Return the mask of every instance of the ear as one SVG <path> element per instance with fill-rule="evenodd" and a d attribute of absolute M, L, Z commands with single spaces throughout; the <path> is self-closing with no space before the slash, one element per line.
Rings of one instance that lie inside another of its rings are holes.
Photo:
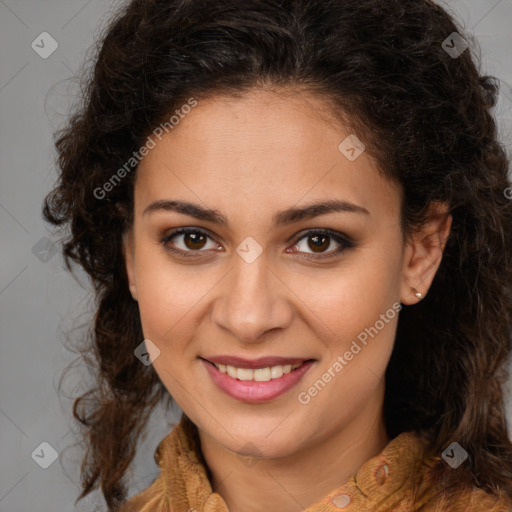
<path fill-rule="evenodd" d="M 123 235 L 123 253 L 125 264 L 126 271 L 129 284 L 129 288 L 131 293 L 134 300 L 137 300 L 137 292 L 135 276 L 134 255 L 134 247 L 133 232 L 133 228 L 129 228 Z"/>
<path fill-rule="evenodd" d="M 402 280 L 400 294 L 402 303 L 406 305 L 414 304 L 420 301 L 427 293 L 441 262 L 444 249 L 451 229 L 452 217 L 448 212 L 448 204 L 435 201 L 430 204 L 427 222 L 416 231 L 410 235 L 405 247 L 402 271 Z"/>

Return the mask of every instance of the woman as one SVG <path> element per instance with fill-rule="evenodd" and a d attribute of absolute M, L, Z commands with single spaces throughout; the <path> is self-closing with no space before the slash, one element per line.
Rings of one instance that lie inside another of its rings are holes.
<path fill-rule="evenodd" d="M 94 354 L 98 386 L 75 401 L 74 414 L 83 426 L 88 445 L 82 467 L 83 497 L 100 485 L 110 510 L 228 512 L 353 510 L 357 511 L 512 510 L 512 447 L 507 431 L 502 390 L 511 346 L 512 303 L 512 203 L 507 197 L 509 163 L 491 113 L 498 90 L 495 78 L 480 75 L 467 43 L 469 37 L 443 9 L 429 0 L 218 0 L 133 0 L 118 12 L 106 30 L 82 104 L 56 142 L 61 170 L 58 185 L 45 200 L 44 216 L 51 223 L 72 228 L 63 252 L 90 274 L 99 301 L 94 330 L 84 354 Z M 155 456 L 162 472 L 149 488 L 128 500 L 123 480 L 152 409 L 163 400 L 177 402 L 184 415 L 159 445 Z"/>

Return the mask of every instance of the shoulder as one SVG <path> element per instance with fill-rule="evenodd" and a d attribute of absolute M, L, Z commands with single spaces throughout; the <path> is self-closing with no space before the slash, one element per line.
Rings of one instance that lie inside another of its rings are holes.
<path fill-rule="evenodd" d="M 477 487 L 464 487 L 455 485 L 452 491 L 447 490 L 445 486 L 448 482 L 436 478 L 433 470 L 440 457 L 433 457 L 429 453 L 427 441 L 417 433 L 412 431 L 402 433 L 392 440 L 379 455 L 366 462 L 359 471 L 355 479 L 358 488 L 366 498 L 371 510 L 385 512 L 512 512 L 512 504 L 508 497 L 502 493 L 492 493 Z"/>

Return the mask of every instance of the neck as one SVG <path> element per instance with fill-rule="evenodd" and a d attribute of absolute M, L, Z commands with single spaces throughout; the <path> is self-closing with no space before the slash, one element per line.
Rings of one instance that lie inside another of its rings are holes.
<path fill-rule="evenodd" d="M 270 510 L 278 510 L 282 512 L 294 512 L 305 509 L 319 501 L 354 475 L 365 461 L 379 454 L 390 441 L 386 433 L 382 412 L 383 396 L 384 389 L 380 389 L 354 419 L 350 423 L 332 431 L 328 431 L 319 439 L 303 445 L 294 453 L 286 457 L 254 460 L 254 464 L 244 464 L 238 455 L 226 449 L 204 432 L 199 430 L 202 453 L 211 474 L 212 489 L 223 497 L 230 512 L 266 512 Z"/>

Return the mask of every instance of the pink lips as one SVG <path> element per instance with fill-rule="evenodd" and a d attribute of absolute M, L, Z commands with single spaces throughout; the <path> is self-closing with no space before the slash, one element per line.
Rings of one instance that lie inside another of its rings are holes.
<path fill-rule="evenodd" d="M 204 359 L 200 360 L 205 367 L 215 384 L 228 395 L 240 401 L 256 403 L 269 401 L 283 394 L 295 386 L 314 363 L 314 360 L 307 360 L 298 368 L 278 378 L 266 382 L 241 380 L 233 378 L 217 369 L 212 363 Z M 239 360 L 236 358 L 221 357 L 213 359 L 218 359 L 224 361 L 232 361 L 228 363 L 213 361 L 218 364 L 228 364 L 242 368 L 260 368 L 282 364 L 300 364 L 304 359 L 266 358 L 255 361 Z M 289 361 L 297 361 L 292 363 Z M 246 366 L 250 364 L 253 366 Z"/>

